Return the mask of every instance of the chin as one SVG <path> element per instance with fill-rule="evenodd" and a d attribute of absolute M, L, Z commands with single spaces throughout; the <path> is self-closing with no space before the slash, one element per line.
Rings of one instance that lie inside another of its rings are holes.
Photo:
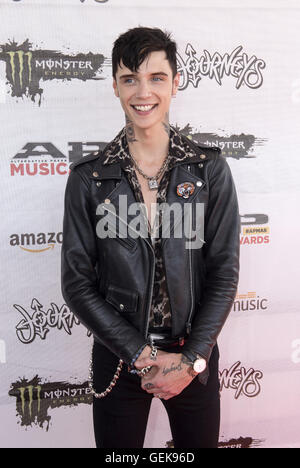
<path fill-rule="evenodd" d="M 144 130 L 152 128 L 158 126 L 164 120 L 162 119 L 160 120 L 155 120 L 142 122 L 138 121 L 139 122 L 133 121 L 133 122 L 136 127 Z"/>

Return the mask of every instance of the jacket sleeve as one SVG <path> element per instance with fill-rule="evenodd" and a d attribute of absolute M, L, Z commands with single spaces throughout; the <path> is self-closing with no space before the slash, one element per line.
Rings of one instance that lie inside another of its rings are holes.
<path fill-rule="evenodd" d="M 237 194 L 230 168 L 225 158 L 219 154 L 215 160 L 209 178 L 209 199 L 205 218 L 203 254 L 206 274 L 204 285 L 204 289 L 199 308 L 195 313 L 191 326 L 191 331 L 187 341 L 183 347 L 182 352 L 192 361 L 196 360 L 197 354 L 209 361 L 214 346 L 231 309 L 235 298 L 239 279 L 240 235 L 240 220 Z"/>
<path fill-rule="evenodd" d="M 129 365 L 138 350 L 146 341 L 142 334 L 137 330 L 114 308 L 100 295 L 98 287 L 99 281 L 96 266 L 98 260 L 96 232 L 93 225 L 90 207 L 88 182 L 74 168 L 69 175 L 65 191 L 63 226 L 63 239 L 61 255 L 61 287 L 63 297 L 67 305 L 74 314 L 99 341 Z"/>

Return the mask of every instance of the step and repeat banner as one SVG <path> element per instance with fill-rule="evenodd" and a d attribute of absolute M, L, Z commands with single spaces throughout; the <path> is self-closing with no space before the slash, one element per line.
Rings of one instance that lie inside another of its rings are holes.
<path fill-rule="evenodd" d="M 180 91 L 172 102 L 170 122 L 197 142 L 220 147 L 230 166 L 238 190 L 241 221 L 241 269 L 239 287 L 231 313 L 219 338 L 222 418 L 219 447 L 236 448 L 300 447 L 300 326 L 298 293 L 300 272 L 299 170 L 300 90 L 300 6 L 298 1 L 169 0 L 165 1 L 125 0 L 1 0 L 0 5 L 0 191 L 1 241 L 0 352 L 0 447 L 94 447 L 92 420 L 92 399 L 87 383 L 92 338 L 64 303 L 60 286 L 60 261 L 64 192 L 71 163 L 102 147 L 114 137 L 125 124 L 124 114 L 112 88 L 111 48 L 120 33 L 137 26 L 159 27 L 172 33 L 178 45 L 178 65 L 181 76 Z M 160 401 L 155 399 L 149 417 L 145 447 L 172 447 L 172 438 L 166 413 Z"/>

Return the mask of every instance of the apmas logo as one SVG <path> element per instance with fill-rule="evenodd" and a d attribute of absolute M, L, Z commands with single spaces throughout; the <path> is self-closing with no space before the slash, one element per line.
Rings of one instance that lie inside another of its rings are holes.
<path fill-rule="evenodd" d="M 11 95 L 14 97 L 29 97 L 34 103 L 37 96 L 39 97 L 38 104 L 41 105 L 41 99 L 43 90 L 40 86 L 40 80 L 46 81 L 56 79 L 66 81 L 77 79 L 84 81 L 91 80 L 101 80 L 105 79 L 101 75 L 105 57 L 101 54 L 94 54 L 90 52 L 87 54 L 80 53 L 76 55 L 66 55 L 60 52 L 51 50 L 32 50 L 32 43 L 27 39 L 24 43 L 19 45 L 14 41 L 0 46 L 0 59 L 6 63 L 6 79 L 11 88 Z"/>

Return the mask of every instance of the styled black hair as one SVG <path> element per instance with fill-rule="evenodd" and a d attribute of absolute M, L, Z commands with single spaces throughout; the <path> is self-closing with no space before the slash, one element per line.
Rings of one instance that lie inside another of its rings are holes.
<path fill-rule="evenodd" d="M 167 60 L 168 60 L 171 67 L 174 78 L 177 73 L 177 60 L 176 56 L 177 48 L 176 42 L 171 39 L 171 34 L 158 28 L 140 27 L 136 27 L 120 35 L 114 43 L 112 54 L 112 74 L 115 79 L 118 67 L 122 61 L 125 66 L 133 72 L 136 72 L 141 64 L 150 53 L 156 51 L 165 51 Z"/>

